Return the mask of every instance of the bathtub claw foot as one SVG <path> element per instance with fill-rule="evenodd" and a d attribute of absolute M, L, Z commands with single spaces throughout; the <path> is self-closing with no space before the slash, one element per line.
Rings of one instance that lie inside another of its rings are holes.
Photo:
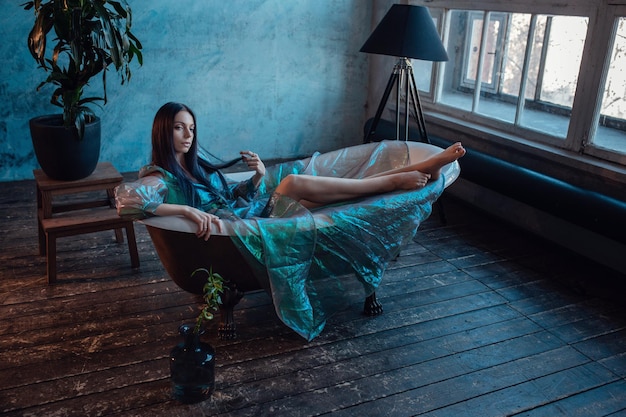
<path fill-rule="evenodd" d="M 223 317 L 230 317 L 230 321 L 227 319 L 222 321 L 218 327 L 218 338 L 221 340 L 233 340 L 237 339 L 236 325 L 232 318 L 232 308 L 228 314 L 223 309 L 221 312 Z"/>
<path fill-rule="evenodd" d="M 233 309 L 243 297 L 244 293 L 238 289 L 234 283 L 227 282 L 222 297 L 222 302 L 220 308 L 220 314 L 221 320 L 218 329 L 218 338 L 221 340 L 233 340 L 237 338 L 236 323 L 235 325 Z"/>
<path fill-rule="evenodd" d="M 377 316 L 383 314 L 383 307 L 381 303 L 376 299 L 376 294 L 374 293 L 365 299 L 364 305 L 364 309 L 363 311 L 365 315 L 370 316 Z"/>

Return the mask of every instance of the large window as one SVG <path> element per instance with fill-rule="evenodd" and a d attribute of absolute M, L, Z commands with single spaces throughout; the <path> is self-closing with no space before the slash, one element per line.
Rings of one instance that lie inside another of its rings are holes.
<path fill-rule="evenodd" d="M 445 21 L 447 30 L 443 35 L 450 58 L 448 62 L 432 66 L 441 72 L 440 76 L 427 78 L 418 86 L 426 91 L 435 106 L 444 112 L 453 115 L 460 115 L 465 119 L 499 128 L 529 140 L 540 142 L 622 163 L 626 160 L 626 18 L 621 5 L 612 9 L 615 13 L 597 13 L 590 9 L 562 7 L 558 13 L 549 12 L 537 13 L 520 11 L 519 2 L 515 2 L 515 11 L 509 12 L 499 10 L 430 9 L 433 15 Z M 457 3 L 449 0 L 446 4 Z"/>
<path fill-rule="evenodd" d="M 601 107 L 595 133 L 591 137 L 590 143 L 606 151 L 618 150 L 626 154 L 626 33 L 626 17 L 617 17 L 614 22 L 615 30 L 612 36 L 610 59 L 604 85 Z"/>

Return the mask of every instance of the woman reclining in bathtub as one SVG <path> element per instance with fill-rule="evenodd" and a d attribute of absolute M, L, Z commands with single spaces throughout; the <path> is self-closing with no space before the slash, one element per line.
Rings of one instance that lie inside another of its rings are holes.
<path fill-rule="evenodd" d="M 210 237 L 211 223 L 220 228 L 220 219 L 215 213 L 221 208 L 229 209 L 241 218 L 257 217 L 271 217 L 274 201 L 279 196 L 286 196 L 309 208 L 340 202 L 360 197 L 400 190 L 411 190 L 424 187 L 430 179 L 437 179 L 443 166 L 456 160 L 465 154 L 465 150 L 460 143 L 456 143 L 439 153 L 421 162 L 361 179 L 338 178 L 307 175 L 288 175 L 279 184 L 269 199 L 255 199 L 256 192 L 265 174 L 265 166 L 257 154 L 250 151 L 240 151 L 242 159 L 255 174 L 248 180 L 235 184 L 228 184 L 219 169 L 198 156 L 198 147 L 196 137 L 196 119 L 192 110 L 183 104 L 170 102 L 162 106 L 155 116 L 152 132 L 152 164 L 141 169 L 139 175 L 147 186 L 143 191 L 141 201 L 130 201 L 121 197 L 118 191 L 118 211 L 122 214 L 138 217 L 176 215 L 182 215 L 197 224 L 197 236 L 206 240 Z"/>

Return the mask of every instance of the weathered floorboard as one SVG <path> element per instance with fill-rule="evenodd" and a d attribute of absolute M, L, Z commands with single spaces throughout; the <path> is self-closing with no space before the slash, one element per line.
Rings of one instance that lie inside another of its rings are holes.
<path fill-rule="evenodd" d="M 331 317 L 323 333 L 309 344 L 277 319 L 269 296 L 261 291 L 248 293 L 235 312 L 240 338 L 225 342 L 216 339 L 217 322 L 210 322 L 208 339 L 217 349 L 216 393 L 206 402 L 183 406 L 170 398 L 168 352 L 179 342 L 178 325 L 192 321 L 198 310 L 199 297 L 182 291 L 166 275 L 143 225 L 136 226 L 141 268 L 131 270 L 126 244 L 117 244 L 111 231 L 60 239 L 59 244 L 59 279 L 49 287 L 45 281 L 45 258 L 38 255 L 33 181 L 0 184 L 0 348 L 0 414 L 10 416 L 184 416 L 195 415 L 242 416 L 276 415 L 399 416 L 614 416 L 626 414 L 626 317 L 623 305 L 624 277 L 446 198 L 447 225 L 440 224 L 437 214 L 423 224 L 414 240 L 391 265 L 377 294 L 386 312 L 374 319 L 361 314 L 363 300 L 357 285 L 349 284 L 344 310 Z"/>

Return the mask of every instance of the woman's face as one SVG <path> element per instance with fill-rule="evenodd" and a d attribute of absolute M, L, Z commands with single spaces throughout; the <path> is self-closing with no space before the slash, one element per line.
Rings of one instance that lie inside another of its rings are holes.
<path fill-rule="evenodd" d="M 174 126 L 173 137 L 174 147 L 177 158 L 180 158 L 189 151 L 195 138 L 195 127 L 194 120 L 191 114 L 184 110 L 179 111 L 174 118 Z"/>

